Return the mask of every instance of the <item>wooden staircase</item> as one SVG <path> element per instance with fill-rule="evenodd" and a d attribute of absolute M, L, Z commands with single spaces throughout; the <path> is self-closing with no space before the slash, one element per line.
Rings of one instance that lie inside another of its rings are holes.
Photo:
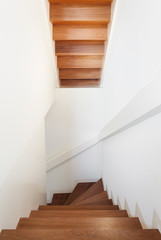
<path fill-rule="evenodd" d="M 72 193 L 54 194 L 51 205 L 44 206 L 40 206 L 37 211 L 31 211 L 29 218 L 21 218 L 17 226 L 17 230 L 3 230 L 0 235 L 0 240 L 94 240 L 161 240 L 161 235 L 158 230 L 143 230 L 138 218 L 129 218 L 126 210 L 119 210 L 118 206 L 113 204 L 111 199 L 108 199 L 107 192 L 103 190 L 102 178 L 97 183 L 78 183 Z"/>
<path fill-rule="evenodd" d="M 110 21 L 111 15 L 111 4 L 112 0 L 49 0 L 50 4 L 50 20 L 53 26 L 53 39 L 55 42 L 55 53 L 57 57 L 57 66 L 59 70 L 59 74 L 60 84 L 61 87 L 98 87 L 100 82 L 101 72 L 103 65 L 104 48 L 104 44 L 107 39 L 107 35 L 108 25 Z"/>

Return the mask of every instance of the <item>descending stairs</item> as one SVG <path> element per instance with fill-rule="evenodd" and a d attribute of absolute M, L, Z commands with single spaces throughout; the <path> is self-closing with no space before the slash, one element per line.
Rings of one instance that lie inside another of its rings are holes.
<path fill-rule="evenodd" d="M 0 235 L 0 240 L 73 240 L 144 240 L 161 240 L 161 236 L 158 230 L 143 230 L 138 218 L 129 218 L 126 210 L 119 210 L 118 206 L 113 204 L 111 199 L 108 199 L 107 192 L 104 191 L 103 187 L 102 178 L 97 183 L 78 183 L 72 193 L 54 194 L 51 205 L 43 206 L 39 206 L 38 211 L 31 211 L 29 218 L 21 218 L 17 226 L 16 230 L 3 230 Z"/>
<path fill-rule="evenodd" d="M 101 70 L 103 66 L 104 46 L 107 39 L 107 35 L 108 25 L 110 21 L 111 15 L 111 4 L 112 0 L 49 0 L 50 4 L 50 20 L 53 26 L 53 39 L 55 42 L 55 53 L 57 57 L 57 66 L 59 70 L 60 86 L 63 87 L 91 87 L 93 86 L 98 87 L 100 82 Z"/>

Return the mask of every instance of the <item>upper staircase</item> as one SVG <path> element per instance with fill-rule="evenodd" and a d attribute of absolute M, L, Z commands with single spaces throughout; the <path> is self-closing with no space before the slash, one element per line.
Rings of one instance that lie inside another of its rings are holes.
<path fill-rule="evenodd" d="M 143 230 L 138 218 L 129 218 L 126 210 L 119 210 L 118 205 L 113 205 L 112 200 L 108 198 L 107 192 L 103 188 L 102 178 L 97 183 L 78 183 L 72 193 L 62 193 L 53 195 L 53 199 L 51 204 L 46 206 L 40 206 L 37 211 L 31 211 L 29 218 L 21 218 L 17 226 L 16 230 L 3 230 L 0 235 L 0 240 L 94 240 L 161 240 L 161 235 L 158 230 Z"/>
<path fill-rule="evenodd" d="M 104 48 L 104 44 L 107 39 L 107 35 L 108 25 L 110 21 L 111 15 L 111 4 L 112 0 L 49 0 L 50 4 L 50 20 L 53 26 L 53 39 L 55 42 L 55 53 L 57 57 L 57 66 L 59 70 L 59 74 L 60 84 L 61 87 L 91 87 L 93 86 L 98 87 L 100 82 L 101 72 L 103 65 Z"/>

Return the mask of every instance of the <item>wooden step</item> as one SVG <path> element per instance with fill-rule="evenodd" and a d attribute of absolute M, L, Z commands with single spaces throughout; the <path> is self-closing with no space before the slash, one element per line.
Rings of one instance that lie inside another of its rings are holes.
<path fill-rule="evenodd" d="M 104 190 L 102 179 L 98 180 L 100 181 L 96 181 L 98 182 L 96 183 L 90 188 L 80 196 L 74 201 L 73 201 L 71 205 L 75 205 L 73 204 L 84 200 L 98 194 L 105 191 Z"/>
<path fill-rule="evenodd" d="M 75 230 L 73 229 L 69 231 L 70 230 L 46 230 L 42 229 L 44 230 L 3 230 L 1 236 L 0 235 L 0 240 L 59 240 L 83 240 L 81 239 L 88 240 L 161 240 L 161 236 L 158 230 L 105 230 Z"/>
<path fill-rule="evenodd" d="M 52 218 L 21 218 L 18 224 L 17 229 L 68 229 L 106 229 L 104 230 L 111 229 L 109 230 L 116 229 L 140 229 L 142 228 L 138 218 L 129 218 L 125 217 L 119 218 L 77 218 L 72 218 L 62 217 L 64 218 L 58 217 L 54 217 Z"/>
<path fill-rule="evenodd" d="M 95 55 L 102 56 L 104 55 L 104 41 L 55 41 L 55 50 L 56 56 L 70 56 L 77 55 L 75 56 L 88 55 L 92 55 L 97 56 Z"/>
<path fill-rule="evenodd" d="M 70 205 L 70 203 L 71 203 L 78 197 L 87 190 L 93 185 L 96 183 L 94 182 L 89 182 L 85 183 L 78 183 L 71 194 L 67 201 L 66 200 L 65 205 Z"/>
<path fill-rule="evenodd" d="M 95 4 L 100 3 L 100 4 L 107 3 L 112 3 L 112 0 L 49 0 L 50 3 L 78 3 L 76 4 L 85 3 Z"/>
<path fill-rule="evenodd" d="M 44 205 L 44 206 L 42 205 L 41 207 L 40 205 L 38 210 L 42 210 L 42 211 L 46 210 L 50 211 L 51 210 L 64 210 L 62 211 L 67 210 L 67 211 L 70 210 L 119 210 L 119 209 L 118 205 L 83 205 L 77 206 L 65 205 L 61 206 L 47 205 L 49 206 Z"/>
<path fill-rule="evenodd" d="M 107 24 L 54 24 L 53 27 L 53 40 L 102 40 L 106 41 L 107 39 Z"/>
<path fill-rule="evenodd" d="M 60 68 L 92 68 L 102 68 L 103 64 L 103 57 L 101 56 L 58 56 L 57 61 L 57 67 Z"/>
<path fill-rule="evenodd" d="M 65 23 L 63 24 L 70 23 L 88 23 L 109 23 L 110 19 L 111 11 L 111 4 L 103 3 L 105 4 L 96 3 L 98 4 L 82 3 L 60 3 L 62 4 L 56 3 L 58 4 L 51 4 L 50 7 L 50 21 L 55 24 L 56 23 Z"/>
<path fill-rule="evenodd" d="M 59 78 L 62 79 L 70 79 L 68 80 L 75 79 L 100 79 L 101 69 L 90 69 L 86 68 L 88 69 L 59 69 Z"/>
<path fill-rule="evenodd" d="M 81 79 L 78 79 L 74 80 L 60 80 L 60 87 L 63 88 L 82 88 L 87 87 L 85 88 L 89 87 L 87 88 L 99 87 L 100 83 L 100 80 L 96 79 L 95 80 L 91 79 L 87 79 L 86 81 L 86 79 L 80 80 Z"/>
<path fill-rule="evenodd" d="M 31 211 L 30 217 L 39 218 L 57 217 L 83 217 L 92 218 L 98 217 L 96 218 L 103 217 L 128 217 L 127 211 L 125 210 L 63 210 L 58 210 L 54 211 Z"/>
<path fill-rule="evenodd" d="M 58 194 L 54 194 L 53 197 L 52 201 L 52 205 L 64 205 L 67 200 L 71 194 L 72 193 L 56 193 Z"/>
<path fill-rule="evenodd" d="M 111 205 L 113 204 L 111 199 L 108 199 L 107 196 L 107 192 L 103 192 L 98 194 L 97 194 L 91 197 L 84 200 L 78 201 L 77 202 L 72 204 L 73 205 L 97 205 L 95 204 L 100 205 L 98 204 L 102 205 L 106 205 L 104 204 Z"/>

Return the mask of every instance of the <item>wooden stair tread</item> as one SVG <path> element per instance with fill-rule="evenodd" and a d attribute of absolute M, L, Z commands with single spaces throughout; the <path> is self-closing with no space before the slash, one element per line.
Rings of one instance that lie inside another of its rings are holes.
<path fill-rule="evenodd" d="M 75 56 L 88 55 L 95 55 L 103 56 L 104 54 L 104 41 L 75 41 L 69 40 L 71 41 L 55 41 L 55 50 L 56 56 L 70 56 L 77 55 Z"/>
<path fill-rule="evenodd" d="M 57 59 L 57 67 L 60 68 L 100 68 L 98 69 L 102 68 L 103 62 L 103 56 L 95 55 L 91 56 L 58 56 Z"/>
<path fill-rule="evenodd" d="M 106 3 L 100 4 L 101 3 L 96 4 L 84 3 L 58 3 L 54 4 L 50 4 L 50 21 L 53 23 L 80 23 L 86 23 L 88 24 L 89 22 L 94 24 L 95 23 L 109 23 L 110 19 L 111 11 L 111 5 Z"/>
<path fill-rule="evenodd" d="M 18 224 L 17 229 L 43 229 L 41 228 L 48 229 L 98 229 L 140 229 L 142 228 L 140 222 L 138 218 L 129 218 L 125 217 L 119 218 L 83 218 L 85 217 L 80 218 L 64 217 L 63 218 L 57 217 L 48 218 L 50 217 L 46 218 L 21 218 Z"/>
<path fill-rule="evenodd" d="M 62 240 L 83 240 L 81 239 L 88 240 L 140 240 L 161 240 L 161 236 L 158 230 L 105 230 L 73 230 L 75 229 L 69 230 L 43 230 L 45 229 L 34 230 L 30 229 L 32 230 L 3 230 L 1 236 L 0 234 L 0 239 L 3 240 L 34 240 L 53 240 L 57 239 Z"/>
<path fill-rule="evenodd" d="M 95 183 L 92 187 L 85 192 L 79 197 L 74 201 L 73 201 L 71 205 L 75 204 L 76 203 L 84 200 L 93 196 L 102 192 L 104 192 L 103 183 L 101 178 L 100 180 Z"/>
<path fill-rule="evenodd" d="M 98 3 L 102 4 L 103 3 L 112 3 L 112 0 L 49 0 L 50 3 L 79 3 L 77 4 L 84 3 L 92 3 L 90 4 L 94 3 L 92 4 Z"/>
<path fill-rule="evenodd" d="M 106 190 L 105 192 L 100 193 L 93 196 L 89 198 L 73 203 L 73 205 L 90 205 L 94 204 L 92 205 L 99 204 L 97 205 L 102 204 L 100 205 L 104 204 L 111 205 L 113 204 L 111 199 L 108 199 Z"/>
<path fill-rule="evenodd" d="M 87 190 L 94 184 L 96 183 L 94 182 L 88 182 L 86 183 L 78 183 L 71 194 L 67 201 L 66 200 L 65 205 L 69 205 L 71 203 L 78 197 Z"/>
<path fill-rule="evenodd" d="M 54 194 L 53 197 L 52 201 L 52 205 L 64 205 L 64 204 L 71 194 L 72 193 L 56 193 L 58 194 Z"/>
<path fill-rule="evenodd" d="M 60 80 L 70 80 L 75 79 L 75 80 L 79 79 L 83 80 L 83 79 L 87 80 L 88 79 L 100 79 L 101 71 L 101 69 L 90 68 L 86 68 L 78 69 L 79 68 L 74 69 L 70 69 L 66 68 L 67 69 L 59 69 L 59 76 Z"/>
<path fill-rule="evenodd" d="M 107 39 L 107 24 L 66 24 L 54 24 L 53 27 L 53 40 L 102 40 L 106 41 Z"/>
<path fill-rule="evenodd" d="M 127 211 L 125 210 L 63 210 L 58 210 L 56 211 L 31 211 L 30 217 L 39 217 L 37 218 L 46 217 L 85 217 L 89 218 L 94 217 L 128 217 Z"/>
<path fill-rule="evenodd" d="M 49 206 L 45 205 L 44 206 L 42 205 L 41 207 L 40 205 L 38 210 L 42 210 L 42 211 L 46 210 L 50 211 L 51 210 L 64 210 L 62 211 L 67 210 L 119 210 L 119 209 L 118 205 L 82 205 L 78 206 L 64 205 L 60 206 L 48 205 Z"/>
<path fill-rule="evenodd" d="M 86 81 L 86 79 L 80 80 L 81 79 L 78 79 L 74 80 L 60 80 L 60 87 L 63 88 L 75 88 L 75 87 L 79 88 L 90 87 L 88 88 L 98 87 L 100 84 L 100 80 L 94 79 L 96 80 L 91 79 L 87 79 Z"/>

